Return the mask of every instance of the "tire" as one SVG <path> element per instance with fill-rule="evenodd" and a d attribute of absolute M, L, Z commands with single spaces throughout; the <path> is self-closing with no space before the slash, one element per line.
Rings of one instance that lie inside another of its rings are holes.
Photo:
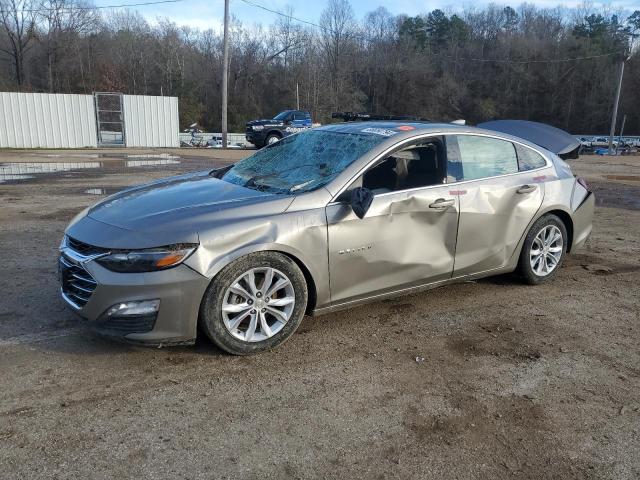
<path fill-rule="evenodd" d="M 272 349 L 286 341 L 295 331 L 302 321 L 306 308 L 308 297 L 308 290 L 304 275 L 296 263 L 285 255 L 275 252 L 257 252 L 242 257 L 229 264 L 213 279 L 206 291 L 200 309 L 200 326 L 212 342 L 227 352 L 236 355 L 251 355 Z M 271 281 L 267 287 L 264 283 L 270 269 L 272 273 Z M 252 277 L 255 290 L 251 288 Z"/>
<path fill-rule="evenodd" d="M 529 230 L 524 242 L 519 261 L 519 271 L 526 283 L 533 285 L 544 283 L 554 278 L 559 270 L 566 254 L 568 237 L 566 227 L 560 218 L 552 214 L 547 214 L 538 219 Z"/>
<path fill-rule="evenodd" d="M 282 138 L 281 136 L 275 133 L 271 133 L 266 137 L 265 142 L 265 146 L 267 146 L 278 141 Z"/>

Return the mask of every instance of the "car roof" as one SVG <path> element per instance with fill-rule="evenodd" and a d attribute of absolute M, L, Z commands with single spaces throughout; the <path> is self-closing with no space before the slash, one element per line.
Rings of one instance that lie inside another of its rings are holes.
<path fill-rule="evenodd" d="M 354 121 L 323 125 L 316 128 L 320 130 L 342 133 L 363 134 L 378 133 L 382 135 L 386 134 L 381 130 L 388 130 L 394 132 L 387 135 L 389 139 L 400 140 L 418 135 L 433 133 L 436 134 L 449 133 L 475 133 L 499 137 L 506 140 L 522 142 L 531 145 L 527 140 L 501 132 L 466 125 L 462 125 L 450 123 L 436 123 L 416 121 L 384 120 L 380 121 Z M 380 129 L 381 131 L 366 130 L 368 129 Z"/>
<path fill-rule="evenodd" d="M 381 120 L 383 121 L 354 121 L 323 125 L 317 129 L 331 132 L 361 134 L 378 134 L 388 137 L 387 141 L 380 143 L 383 146 L 417 136 L 431 133 L 436 134 L 454 134 L 459 133 L 478 134 L 500 138 L 504 140 L 524 144 L 535 150 L 551 153 L 544 145 L 526 138 L 496 130 L 452 123 L 434 123 L 423 121 Z M 379 129 L 382 131 L 371 131 L 366 129 Z M 383 132 L 387 129 L 391 132 Z"/>
<path fill-rule="evenodd" d="M 318 127 L 320 129 L 343 133 L 362 133 L 365 128 L 376 128 L 392 130 L 400 132 L 403 131 L 410 131 L 414 133 L 418 131 L 427 133 L 430 131 L 440 131 L 444 127 L 454 127 L 459 125 L 440 123 L 421 122 L 413 121 L 396 121 L 383 120 L 379 121 L 354 121 L 329 124 Z M 413 127 L 405 130 L 398 127 Z"/>

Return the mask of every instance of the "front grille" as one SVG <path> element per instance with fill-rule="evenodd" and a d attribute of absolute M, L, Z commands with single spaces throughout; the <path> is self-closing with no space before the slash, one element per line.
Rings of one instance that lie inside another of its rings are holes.
<path fill-rule="evenodd" d="M 66 243 L 67 246 L 76 252 L 84 256 L 91 256 L 93 255 L 106 253 L 110 250 L 104 248 L 91 245 L 82 242 L 71 237 L 67 236 Z"/>
<path fill-rule="evenodd" d="M 92 277 L 89 272 L 80 265 L 67 258 L 63 253 L 59 259 L 60 277 L 62 292 L 76 307 L 81 308 L 85 306 L 97 285 L 96 281 Z"/>

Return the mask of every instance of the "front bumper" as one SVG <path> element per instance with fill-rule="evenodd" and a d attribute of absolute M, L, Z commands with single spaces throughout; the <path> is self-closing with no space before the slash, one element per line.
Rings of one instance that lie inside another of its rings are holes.
<path fill-rule="evenodd" d="M 255 145 L 258 145 L 264 143 L 266 136 L 264 131 L 255 131 L 251 130 L 251 131 L 247 130 L 245 135 L 246 141 Z"/>
<path fill-rule="evenodd" d="M 118 273 L 108 270 L 93 260 L 79 262 L 75 259 L 67 257 L 63 251 L 61 258 L 65 261 L 85 270 L 95 282 L 92 292 L 85 295 L 88 299 L 85 304 L 65 293 L 66 287 L 64 283 L 61 292 L 63 300 L 80 316 L 88 321 L 94 330 L 102 335 L 141 344 L 152 345 L 188 344 L 194 342 L 197 334 L 197 321 L 200 304 L 210 280 L 184 265 L 158 272 L 140 273 Z M 126 318 L 107 318 L 106 313 L 112 306 L 121 303 L 156 299 L 160 301 L 159 308 L 155 316 L 133 316 Z"/>

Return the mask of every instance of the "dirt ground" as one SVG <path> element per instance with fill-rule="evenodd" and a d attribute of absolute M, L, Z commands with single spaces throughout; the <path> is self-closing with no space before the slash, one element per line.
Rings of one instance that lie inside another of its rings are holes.
<path fill-rule="evenodd" d="M 638 479 L 640 471 L 640 157 L 585 157 L 571 162 L 574 171 L 587 178 L 598 198 L 593 236 L 584 249 L 569 257 L 555 282 L 536 287 L 524 286 L 513 274 L 451 286 L 304 321 L 291 340 L 273 352 L 249 358 L 231 357 L 200 338 L 195 347 L 149 349 L 119 344 L 96 337 L 61 303 L 56 278 L 56 251 L 65 226 L 80 209 L 125 186 L 176 173 L 222 164 L 247 152 L 0 152 L 0 242 L 3 254 L 0 287 L 0 476 L 5 479 L 64 478 L 313 478 L 484 479 L 507 478 L 554 479 Z M 65 162 L 99 164 L 61 168 Z"/>

